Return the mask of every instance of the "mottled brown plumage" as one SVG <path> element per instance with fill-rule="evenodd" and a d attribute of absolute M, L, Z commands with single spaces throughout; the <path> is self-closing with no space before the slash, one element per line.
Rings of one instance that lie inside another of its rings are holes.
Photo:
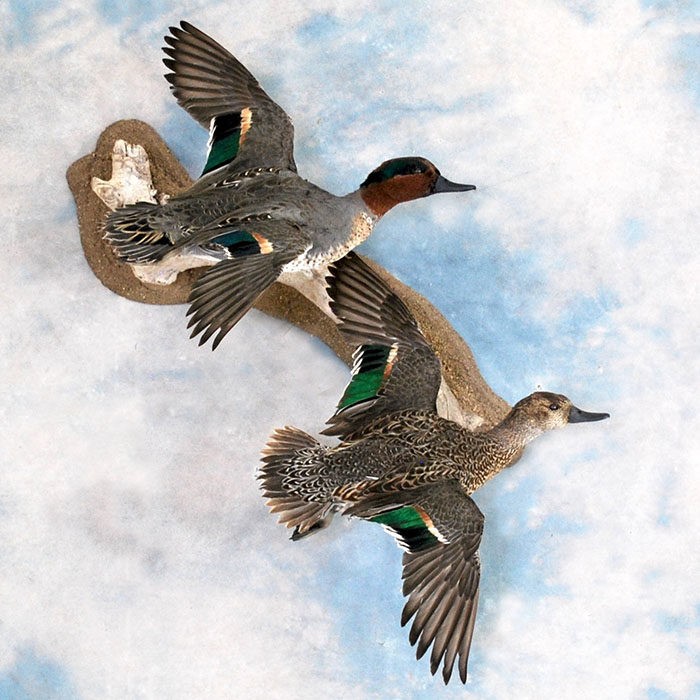
<path fill-rule="evenodd" d="M 400 624 L 413 620 L 409 636 L 419 658 L 432 646 L 430 668 L 434 674 L 442 662 L 444 682 L 448 682 L 456 662 L 461 680 L 466 683 L 468 655 L 476 616 L 480 570 L 478 549 L 483 529 L 483 516 L 469 495 L 516 459 L 528 442 L 547 431 L 571 422 L 599 420 L 608 416 L 580 411 L 565 396 L 539 391 L 519 401 L 501 423 L 489 431 L 473 432 L 437 415 L 435 403 L 440 381 L 440 364 L 407 308 L 359 258 L 352 253 L 332 266 L 330 285 L 331 307 L 347 340 L 358 345 L 353 376 L 334 416 L 329 421 L 329 432 L 341 436 L 341 444 L 329 448 L 297 428 L 285 428 L 274 432 L 263 452 L 262 488 L 272 512 L 280 512 L 280 522 L 294 528 L 293 540 L 326 526 L 335 511 L 383 524 L 407 551 L 403 555 L 403 593 L 408 597 Z"/>

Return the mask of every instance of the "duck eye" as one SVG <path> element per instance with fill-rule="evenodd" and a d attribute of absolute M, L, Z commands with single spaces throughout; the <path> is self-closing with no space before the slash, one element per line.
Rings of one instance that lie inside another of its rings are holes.
<path fill-rule="evenodd" d="M 553 403 L 549 405 L 549 409 L 553 411 L 557 410 L 561 407 L 558 404 L 554 403 Z"/>

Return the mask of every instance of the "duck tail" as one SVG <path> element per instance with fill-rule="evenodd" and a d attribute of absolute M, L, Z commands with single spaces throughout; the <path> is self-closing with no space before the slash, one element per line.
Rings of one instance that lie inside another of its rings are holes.
<path fill-rule="evenodd" d="M 135 264 L 145 264 L 159 262 L 172 248 L 172 244 L 166 235 L 161 231 L 154 228 L 152 217 L 159 205 L 148 202 L 138 202 L 111 212 L 107 217 L 103 226 L 104 234 L 103 238 L 112 248 L 120 261 Z"/>
<path fill-rule="evenodd" d="M 329 524 L 333 514 L 333 505 L 323 491 L 322 458 L 327 449 L 314 438 L 301 430 L 289 426 L 274 431 L 262 453 L 263 464 L 258 475 L 263 493 L 272 512 L 280 512 L 279 522 L 295 530 L 290 539 L 297 540 L 324 528 Z"/>

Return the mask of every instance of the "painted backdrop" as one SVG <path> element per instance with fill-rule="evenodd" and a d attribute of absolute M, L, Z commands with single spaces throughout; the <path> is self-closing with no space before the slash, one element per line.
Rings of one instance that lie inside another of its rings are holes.
<path fill-rule="evenodd" d="M 700 697 L 700 426 L 697 419 L 700 251 L 698 243 L 698 4 L 693 2 L 551 0 L 468 2 L 369 0 L 124 2 L 73 0 L 2 3 L 1 94 L 3 249 L 0 257 L 2 422 L 0 488 L 0 698 L 23 698 L 600 698 L 661 700 Z M 434 302 L 470 344 L 488 382 L 511 403 L 539 387 L 568 394 L 583 409 L 611 412 L 610 422 L 571 427 L 534 443 L 524 459 L 475 495 L 486 519 L 481 600 L 466 687 L 432 678 L 400 627 L 400 551 L 379 527 L 345 521 L 309 540 L 293 544 L 264 506 L 254 478 L 260 448 L 273 428 L 289 423 L 315 433 L 331 413 L 347 378 L 347 370 L 324 346 L 285 324 L 251 311 L 214 354 L 186 338 L 183 307 L 148 307 L 119 298 L 98 284 L 82 256 L 65 168 L 92 148 L 103 127 L 120 118 L 135 117 L 153 124 L 194 176 L 203 166 L 206 135 L 175 103 L 162 76 L 161 36 L 180 19 L 190 20 L 235 52 L 295 120 L 299 172 L 338 194 L 354 189 L 371 169 L 390 156 L 417 154 L 431 158 L 448 178 L 478 185 L 476 193 L 412 202 L 391 213 L 362 249 Z"/>

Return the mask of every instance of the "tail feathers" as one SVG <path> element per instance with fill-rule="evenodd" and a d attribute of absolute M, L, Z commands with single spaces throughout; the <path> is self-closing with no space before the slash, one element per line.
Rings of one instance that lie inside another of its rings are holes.
<path fill-rule="evenodd" d="M 305 432 L 299 429 L 290 426 L 286 426 L 281 429 L 276 429 L 270 437 L 266 446 L 262 451 L 264 463 L 269 463 L 277 461 L 279 457 L 290 457 L 298 450 L 309 448 L 317 448 L 322 446 L 316 439 Z"/>
<path fill-rule="evenodd" d="M 262 453 L 263 466 L 258 476 L 262 483 L 261 488 L 272 513 L 280 513 L 279 522 L 295 529 L 291 539 L 296 540 L 321 529 L 327 526 L 332 516 L 333 504 L 324 498 L 318 487 L 319 458 L 327 449 L 309 434 L 292 427 L 275 430 Z"/>
<path fill-rule="evenodd" d="M 116 210 L 108 215 L 104 225 L 104 238 L 110 245 L 119 259 L 124 262 L 139 264 L 158 262 L 172 249 L 172 244 L 164 232 L 153 227 L 151 216 L 158 205 L 148 202 L 139 202 Z"/>

